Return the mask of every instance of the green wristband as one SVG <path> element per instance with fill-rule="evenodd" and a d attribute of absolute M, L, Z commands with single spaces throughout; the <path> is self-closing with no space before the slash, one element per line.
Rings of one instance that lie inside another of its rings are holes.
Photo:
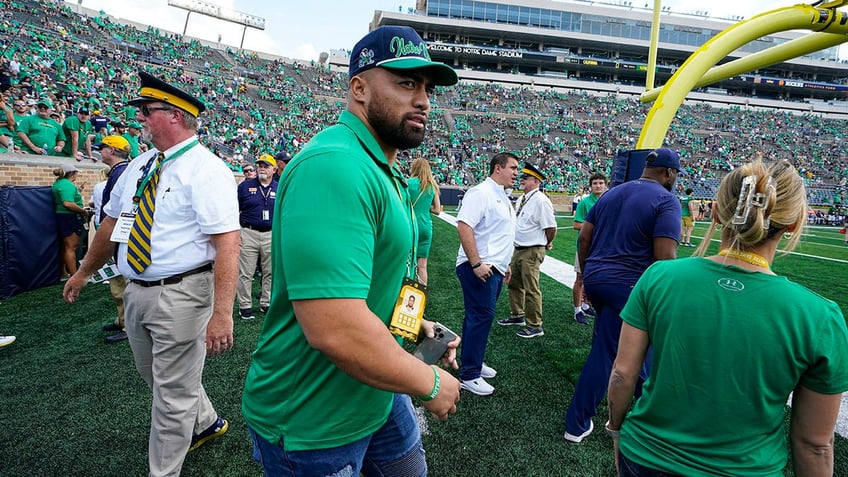
<path fill-rule="evenodd" d="M 435 378 L 433 388 L 430 394 L 426 396 L 419 396 L 420 400 L 425 402 L 433 400 L 437 395 L 440 389 L 440 376 L 438 372 L 435 367 L 432 367 L 434 374 Z"/>

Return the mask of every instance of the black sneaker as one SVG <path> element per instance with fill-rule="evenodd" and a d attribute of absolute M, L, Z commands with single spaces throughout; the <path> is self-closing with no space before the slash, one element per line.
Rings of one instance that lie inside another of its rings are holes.
<path fill-rule="evenodd" d="M 124 328 L 120 326 L 112 322 L 113 323 L 109 323 L 102 326 L 102 330 L 105 331 L 120 331 Z"/>
<path fill-rule="evenodd" d="M 596 312 L 593 307 L 590 306 L 590 307 L 582 309 L 582 310 L 586 316 L 594 317 L 596 316 Z"/>
<path fill-rule="evenodd" d="M 255 317 L 251 308 L 243 308 L 239 310 L 239 314 L 242 319 L 247 320 L 251 320 L 255 318 Z"/>
<path fill-rule="evenodd" d="M 128 338 L 127 333 L 124 331 L 119 331 L 121 332 L 105 337 L 105 341 L 108 343 L 116 343 L 120 341 L 127 340 Z"/>
<path fill-rule="evenodd" d="M 260 306 L 260 312 L 263 314 L 267 314 L 269 307 L 267 306 Z"/>
<path fill-rule="evenodd" d="M 200 434 L 194 435 L 192 437 L 191 444 L 188 450 L 190 452 L 195 450 L 207 442 L 223 435 L 228 431 L 228 420 L 218 417 L 215 423 Z"/>

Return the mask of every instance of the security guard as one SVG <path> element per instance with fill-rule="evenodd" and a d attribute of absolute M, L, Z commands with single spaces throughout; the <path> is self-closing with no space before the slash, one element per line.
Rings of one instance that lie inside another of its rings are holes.
<path fill-rule="evenodd" d="M 238 203 L 233 175 L 220 159 L 199 143 L 196 136 L 197 117 L 205 108 L 203 103 L 189 94 L 145 72 L 139 72 L 141 87 L 139 97 L 129 102 L 140 109 L 136 119 L 142 124 L 155 148 L 133 160 L 114 187 L 111 200 L 105 207 L 105 218 L 82 267 L 65 285 L 64 298 L 73 304 L 91 274 L 113 255 L 114 247 L 118 242 L 117 266 L 129 282 L 124 295 L 126 329 L 137 369 L 152 391 L 153 399 L 149 445 L 149 476 L 179 476 L 186 453 L 227 432 L 228 422 L 217 415 L 201 383 L 206 353 L 216 355 L 230 349 L 233 343 L 232 309 L 236 287 L 239 247 Z"/>
<path fill-rule="evenodd" d="M 237 292 L 237 298 L 239 306 L 239 314 L 242 319 L 253 319 L 252 300 L 252 281 L 258 259 L 261 270 L 260 312 L 266 314 L 270 301 L 271 279 L 271 227 L 278 182 L 273 178 L 277 163 L 274 157 L 268 154 L 262 154 L 256 162 L 257 174 L 256 178 L 244 180 L 238 187 L 238 199 L 240 212 L 241 236 L 242 245 L 239 263 L 239 278 Z"/>

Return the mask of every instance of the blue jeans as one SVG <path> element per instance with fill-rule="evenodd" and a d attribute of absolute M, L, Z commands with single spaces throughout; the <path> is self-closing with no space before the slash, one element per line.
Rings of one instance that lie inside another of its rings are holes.
<path fill-rule="evenodd" d="M 464 381 L 479 379 L 489 333 L 494 320 L 497 300 L 501 292 L 504 276 L 494 269 L 491 277 L 484 281 L 477 277 L 468 261 L 457 266 L 456 271 L 463 293 L 465 312 L 462 329 L 462 341 L 460 354 L 461 364 L 459 375 L 460 379 Z"/>
<path fill-rule="evenodd" d="M 346 445 L 334 448 L 302 451 L 284 451 L 283 440 L 275 444 L 265 440 L 248 427 L 248 431 L 254 445 L 254 458 L 263 468 L 265 476 L 270 477 L 288 476 L 295 477 L 358 477 L 361 473 L 369 477 L 424 477 L 427 473 L 425 454 L 416 416 L 409 396 L 396 394 L 387 422 L 373 434 Z"/>
<path fill-rule="evenodd" d="M 584 284 L 586 294 L 596 311 L 591 348 L 577 383 L 572 400 L 566 413 L 565 420 L 566 431 L 573 435 L 580 435 L 589 429 L 591 418 L 597 414 L 597 407 L 605 397 L 609 382 L 612 366 L 617 354 L 622 322 L 620 314 L 632 290 L 630 286 L 614 284 Z M 641 384 L 647 377 L 647 372 L 650 362 L 650 352 L 646 357 L 637 387 L 637 396 L 641 395 Z"/>
<path fill-rule="evenodd" d="M 674 474 L 670 474 L 650 468 L 642 466 L 628 459 L 619 451 L 618 457 L 619 477 L 678 477 Z"/>

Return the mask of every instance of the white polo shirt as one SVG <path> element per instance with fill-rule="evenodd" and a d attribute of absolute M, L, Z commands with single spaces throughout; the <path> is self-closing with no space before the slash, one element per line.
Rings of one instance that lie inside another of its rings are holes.
<path fill-rule="evenodd" d="M 462 205 L 457 216 L 457 221 L 465 223 L 473 229 L 478 253 L 482 262 L 492 265 L 501 273 L 505 274 L 512 256 L 516 222 L 515 213 L 506 191 L 489 176 L 485 181 L 470 189 L 464 195 Z M 469 260 L 460 244 L 456 264 L 457 266 Z"/>
<path fill-rule="evenodd" d="M 518 199 L 517 212 L 516 232 L 514 242 L 515 246 L 524 247 L 542 245 L 547 245 L 547 237 L 544 229 L 557 227 L 551 200 L 537 188 Z"/>
<path fill-rule="evenodd" d="M 211 242 L 209 235 L 239 230 L 239 209 L 234 176 L 222 160 L 199 144 L 163 166 L 156 192 L 153 226 L 151 232 L 151 265 L 141 274 L 135 273 L 128 264 L 126 258 L 127 247 L 125 243 L 119 244 L 117 265 L 120 272 L 128 279 L 159 280 L 194 269 L 215 260 L 216 251 Z M 145 165 L 159 152 L 153 149 L 133 160 L 116 183 L 111 194 L 111 199 L 104 207 L 105 214 L 118 219 L 121 212 L 130 212 L 133 208 L 133 198 Z M 166 159 L 197 137 L 192 137 L 164 151 Z"/>

